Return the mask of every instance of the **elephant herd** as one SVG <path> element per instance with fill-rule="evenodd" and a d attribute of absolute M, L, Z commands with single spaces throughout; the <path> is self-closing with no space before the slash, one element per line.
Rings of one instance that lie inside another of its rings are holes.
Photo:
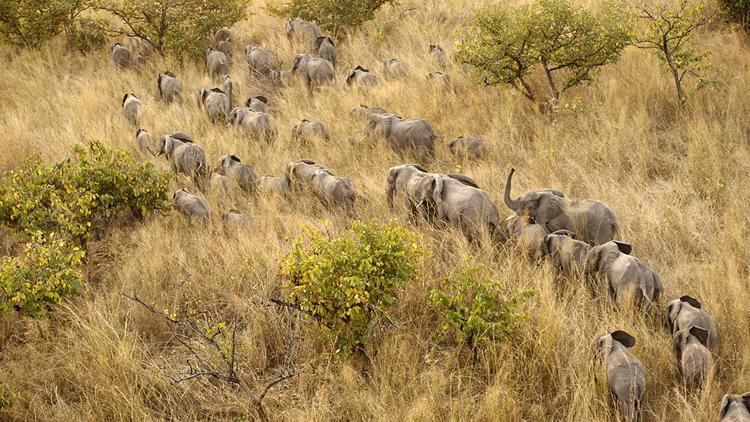
<path fill-rule="evenodd" d="M 605 291 L 618 309 L 631 308 L 651 318 L 656 313 L 664 287 L 660 276 L 643 260 L 631 255 L 632 246 L 617 239 L 621 226 L 615 212 L 605 203 L 591 199 L 574 199 L 555 189 L 534 189 L 514 199 L 511 192 L 514 169 L 509 171 L 502 199 L 512 214 L 503 220 L 491 194 L 483 189 L 470 177 L 459 173 L 434 173 L 417 164 L 403 164 L 388 169 L 386 199 L 389 209 L 395 210 L 397 196 L 403 200 L 403 208 L 414 222 L 458 229 L 473 245 L 485 242 L 498 246 L 511 244 L 534 260 L 547 260 L 564 277 L 582 279 Z M 355 216 L 355 203 L 361 198 L 351 180 L 314 161 L 305 159 L 288 163 L 282 176 L 258 176 L 253 166 L 233 154 L 224 154 L 211 167 L 204 151 L 188 133 L 179 132 L 162 135 L 157 145 L 153 136 L 140 126 L 141 101 L 131 92 L 122 97 L 123 116 L 136 130 L 136 141 L 140 150 L 166 158 L 172 171 L 189 177 L 199 191 L 219 190 L 234 196 L 237 190 L 249 196 L 274 194 L 289 199 L 305 194 L 329 208 L 338 209 L 349 216 Z M 198 102 L 211 122 L 237 126 L 253 141 L 273 142 L 279 133 L 273 116 L 268 113 L 266 96 L 251 96 L 240 107 L 234 104 L 235 83 L 229 74 L 235 48 L 232 32 L 225 28 L 216 32 L 205 56 L 206 73 L 222 86 L 199 89 Z M 717 328 L 712 318 L 695 298 L 686 295 L 668 302 L 664 319 L 672 337 L 672 350 L 685 385 L 698 390 L 710 377 L 718 350 Z M 290 72 L 279 69 L 270 50 L 251 43 L 244 50 L 251 73 L 286 85 L 294 76 L 300 77 L 310 92 L 334 81 L 338 55 L 332 38 L 322 34 L 316 24 L 295 18 L 286 24 L 286 36 L 314 53 L 297 53 Z M 645 366 L 630 351 L 636 338 L 618 329 L 595 339 L 596 354 L 605 366 L 608 384 L 627 420 L 638 420 L 647 381 Z M 392 150 L 426 159 L 435 158 L 435 142 L 440 138 L 425 119 L 406 119 L 377 107 L 360 106 L 352 110 L 352 116 L 366 120 L 366 133 L 385 142 Z M 112 48 L 112 59 L 117 69 L 139 68 L 149 53 L 148 44 L 137 37 L 127 37 L 125 44 L 116 43 Z M 183 187 L 172 195 L 175 209 L 190 218 L 206 222 L 214 211 L 205 199 Z M 720 420 L 750 422 L 750 393 L 739 395 L 726 394 L 721 403 Z M 327 123 L 297 119 L 292 126 L 292 140 L 332 139 Z M 481 159 L 488 150 L 483 137 L 461 137 L 447 143 L 451 152 L 471 159 Z M 183 94 L 183 83 L 173 72 L 167 71 L 156 76 L 157 93 L 164 102 L 180 101 Z M 346 85 L 367 88 L 382 83 L 379 76 L 359 65 L 346 76 Z M 394 57 L 382 64 L 385 79 L 402 78 L 410 72 L 410 65 Z M 226 226 L 247 225 L 249 218 L 234 208 L 221 215 Z M 439 45 L 430 45 L 428 51 L 433 63 L 444 70 L 449 58 Z M 451 88 L 450 76 L 438 70 L 428 77 Z"/>

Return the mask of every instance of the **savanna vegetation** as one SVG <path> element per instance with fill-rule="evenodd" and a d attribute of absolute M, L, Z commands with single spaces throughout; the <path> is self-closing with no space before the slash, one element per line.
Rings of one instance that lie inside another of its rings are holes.
<path fill-rule="evenodd" d="M 616 421 L 620 416 L 608 390 L 603 367 L 594 360 L 594 339 L 620 329 L 637 338 L 630 351 L 645 364 L 647 381 L 642 414 L 646 421 L 717 420 L 722 395 L 750 391 L 750 271 L 748 185 L 750 170 L 750 49 L 740 2 L 676 0 L 661 8 L 659 0 L 621 3 L 552 0 L 495 2 L 472 0 L 361 2 L 343 12 L 338 1 L 296 1 L 287 6 L 271 1 L 190 0 L 193 9 L 160 26 L 150 5 L 174 2 L 101 2 L 84 10 L 86 3 L 16 0 L 0 3 L 0 93 L 0 252 L 0 420 L 521 420 Z M 508 169 L 516 168 L 514 193 L 550 186 L 573 198 L 594 198 L 606 202 L 620 217 L 619 236 L 663 279 L 664 291 L 654 317 L 618 307 L 583 275 L 563 276 L 547 261 L 528 258 L 513 244 L 470 243 L 458 229 L 413 220 L 397 198 L 391 210 L 385 194 L 387 169 L 417 159 L 398 155 L 377 138 L 365 136 L 366 122 L 350 111 L 361 104 L 379 106 L 403 116 L 426 118 L 441 137 L 433 159 L 421 163 L 434 172 L 469 174 L 492 197 L 504 219 L 512 213 L 501 200 Z M 225 196 L 218 189 L 201 194 L 187 177 L 172 174 L 166 159 L 139 151 L 134 129 L 123 116 L 121 100 L 125 92 L 136 93 L 144 105 L 139 124 L 155 136 L 185 131 L 204 149 L 212 170 L 221 155 L 235 154 L 262 175 L 282 175 L 287 162 L 310 158 L 351 179 L 358 193 L 354 218 L 309 196 Z M 197 57 L 220 26 L 230 26 L 234 36 L 233 95 L 240 100 L 262 94 L 279 129 L 275 142 L 251 142 L 238 128 L 211 123 L 195 97 L 199 89 L 216 86 Z M 242 51 L 252 42 L 269 49 L 285 70 L 302 47 L 284 34 L 285 16 L 326 9 L 332 23 L 318 22 L 325 32 L 345 31 L 337 44 L 336 82 L 310 93 L 301 79 L 282 85 L 249 70 Z M 698 392 L 684 387 L 662 317 L 666 302 L 684 295 L 697 297 L 718 325 L 718 370 Z M 138 71 L 115 69 L 107 46 L 137 29 L 161 54 L 150 55 Z M 396 56 L 410 65 L 412 76 L 361 89 L 345 86 L 347 72 L 358 65 L 381 75 L 384 61 Z M 204 224 L 186 218 L 169 207 L 169 194 L 185 186 L 208 199 L 214 215 Z M 155 75 L 171 69 L 185 84 L 183 99 L 167 104 L 159 98 Z M 487 153 L 479 160 L 451 154 L 447 142 L 460 136 L 486 138 Z M 326 122 L 331 138 L 294 141 L 291 124 L 301 119 Z M 439 69 L 452 77 L 450 90 L 425 76 L 439 68 L 427 50 L 430 44 L 442 45 L 450 59 Z M 248 225 L 227 229 L 219 216 L 234 207 L 250 217 Z"/>

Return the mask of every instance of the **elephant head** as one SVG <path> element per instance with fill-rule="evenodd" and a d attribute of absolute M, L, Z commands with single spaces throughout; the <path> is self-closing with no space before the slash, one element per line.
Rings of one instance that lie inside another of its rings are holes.
<path fill-rule="evenodd" d="M 371 114 L 368 118 L 368 133 L 377 135 L 386 138 L 390 135 L 393 122 L 397 117 L 391 114 Z"/>
<path fill-rule="evenodd" d="M 621 344 L 626 348 L 632 348 L 635 344 L 635 338 L 627 332 L 621 330 L 617 330 L 611 333 L 601 336 L 597 338 L 595 348 L 596 354 L 600 359 L 605 360 L 612 353 L 614 346 L 613 342 L 617 342 Z"/>
<path fill-rule="evenodd" d="M 308 63 L 312 57 L 310 54 L 297 54 L 294 58 L 292 67 L 290 71 L 293 73 L 300 72 L 306 72 Z"/>
<path fill-rule="evenodd" d="M 615 241 L 611 241 L 604 244 L 593 247 L 591 249 L 587 254 L 584 263 L 584 273 L 591 275 L 603 272 L 613 261 L 617 259 L 620 254 L 630 254 L 632 247 L 629 243 Z"/>
<path fill-rule="evenodd" d="M 315 48 L 316 50 L 320 49 L 321 46 L 324 41 L 327 41 L 331 46 L 335 45 L 331 37 L 329 36 L 318 36 L 315 41 Z"/>
<path fill-rule="evenodd" d="M 314 165 L 318 163 L 308 159 L 303 159 L 297 161 L 288 163 L 285 169 L 284 176 L 289 187 L 293 186 L 294 180 L 296 176 L 297 167 L 301 164 Z"/>
<path fill-rule="evenodd" d="M 516 169 L 512 168 L 508 176 L 504 193 L 504 203 L 517 214 L 524 214 L 533 218 L 540 224 L 544 225 L 549 221 L 560 215 L 564 210 L 565 199 L 562 192 L 552 189 L 542 189 L 530 191 L 515 200 L 511 198 L 512 178 Z"/>
<path fill-rule="evenodd" d="M 678 318 L 680 313 L 683 309 L 684 304 L 688 304 L 694 308 L 701 309 L 701 303 L 696 299 L 687 295 L 685 295 L 677 299 L 670 301 L 667 305 L 667 311 L 666 316 L 665 323 L 670 330 L 674 333 L 676 328 L 675 324 Z"/>
<path fill-rule="evenodd" d="M 241 163 L 240 159 L 234 155 L 225 155 L 220 157 L 216 167 L 213 171 L 219 174 L 226 176 L 227 171 L 229 167 L 235 163 Z"/>
<path fill-rule="evenodd" d="M 250 97 L 246 100 L 245 105 L 247 108 L 251 107 L 255 99 L 256 100 L 267 105 L 268 101 L 268 99 L 264 96 L 259 95 L 257 96 Z"/>
<path fill-rule="evenodd" d="M 428 170 L 416 164 L 407 164 L 393 167 L 389 170 L 387 180 L 387 189 L 386 193 L 387 197 L 387 203 L 391 209 L 393 206 L 393 196 L 403 191 L 408 181 L 416 174 L 428 173 Z"/>
<path fill-rule="evenodd" d="M 370 71 L 366 69 L 359 65 L 350 71 L 346 79 L 346 83 L 348 86 L 351 85 L 358 72 L 363 72 L 367 73 Z"/>
<path fill-rule="evenodd" d="M 720 422 L 725 420 L 740 421 L 750 418 L 750 391 L 742 395 L 730 394 L 724 395 L 720 407 Z M 735 415 L 737 419 L 730 419 Z"/>
<path fill-rule="evenodd" d="M 172 137 L 168 135 L 164 135 L 161 139 L 159 149 L 156 155 L 158 156 L 163 155 L 167 155 L 167 156 L 171 153 L 174 148 L 174 142 Z"/>

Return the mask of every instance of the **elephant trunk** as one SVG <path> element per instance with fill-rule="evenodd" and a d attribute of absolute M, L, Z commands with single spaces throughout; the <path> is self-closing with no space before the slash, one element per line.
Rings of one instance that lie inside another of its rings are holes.
<path fill-rule="evenodd" d="M 512 168 L 508 176 L 505 187 L 504 196 L 504 201 L 506 205 L 511 209 L 517 213 L 521 210 L 521 204 L 519 200 L 515 200 L 511 199 L 511 191 L 512 177 L 516 169 Z"/>

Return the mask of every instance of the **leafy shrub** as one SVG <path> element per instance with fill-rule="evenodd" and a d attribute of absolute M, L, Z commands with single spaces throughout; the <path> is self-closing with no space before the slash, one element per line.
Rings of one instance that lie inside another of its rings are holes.
<path fill-rule="evenodd" d="M 746 32 L 750 33 L 750 0 L 720 0 L 719 3 L 724 15 L 728 21 L 740 24 Z"/>
<path fill-rule="evenodd" d="M 440 327 L 441 338 L 452 337 L 459 343 L 467 345 L 472 351 L 490 341 L 500 341 L 510 335 L 516 323 L 529 317 L 516 309 L 532 296 L 534 291 L 524 291 L 516 294 L 507 299 L 500 298 L 498 281 L 486 277 L 488 270 L 482 265 L 469 262 L 444 279 L 442 285 L 428 293 L 430 300 L 442 316 Z"/>
<path fill-rule="evenodd" d="M 138 218 L 145 216 L 148 212 L 166 206 L 169 175 L 160 174 L 151 163 L 136 160 L 127 152 L 112 153 L 96 141 L 90 144 L 90 153 L 80 146 L 75 148 L 76 159 L 63 161 L 53 165 L 45 165 L 37 158 L 31 159 L 17 169 L 7 172 L 0 181 L 0 221 L 29 235 L 33 235 L 37 232 L 56 233 L 81 243 L 90 238 L 92 231 L 100 231 L 115 217 L 128 209 Z"/>
<path fill-rule="evenodd" d="M 566 90 L 593 79 L 593 72 L 606 64 L 616 62 L 629 40 L 627 21 L 623 16 L 623 9 L 607 3 L 600 14 L 596 15 L 587 10 L 572 6 L 568 0 L 537 0 L 531 4 L 512 9 L 502 5 L 493 6 L 477 11 L 473 25 L 468 28 L 466 35 L 457 52 L 457 58 L 462 62 L 473 66 L 487 85 L 507 84 L 523 93 L 532 102 L 539 96 L 527 79 L 535 70 L 542 68 L 551 97 L 555 100 Z"/>
<path fill-rule="evenodd" d="M 64 28 L 74 20 L 78 14 L 90 6 L 86 0 L 1 0 L 0 5 L 0 41 L 16 46 L 30 48 L 39 48 L 42 44 L 61 32 Z"/>
<path fill-rule="evenodd" d="M 203 57 L 204 50 L 208 46 L 215 31 L 222 27 L 228 27 L 244 18 L 249 4 L 249 0 L 100 0 L 99 8 L 110 13 L 122 22 L 123 27 L 119 32 L 139 36 L 151 44 L 158 52 L 179 58 L 186 54 L 196 57 Z"/>
<path fill-rule="evenodd" d="M 0 265 L 0 310 L 5 313 L 17 312 L 26 316 L 37 316 L 44 313 L 63 300 L 76 294 L 84 284 L 83 275 L 76 268 L 81 262 L 85 253 L 77 247 L 70 247 L 68 243 L 53 236 L 46 237 L 40 232 L 35 235 L 32 241 L 25 246 L 23 255 L 19 257 L 5 257 Z"/>
<path fill-rule="evenodd" d="M 366 22 L 374 19 L 376 11 L 385 4 L 396 4 L 397 0 L 293 0 L 281 7 L 269 7 L 274 14 L 292 19 L 298 17 L 310 21 L 315 22 L 325 31 L 332 34 L 334 38 L 338 38 L 342 31 L 354 29 Z"/>
<path fill-rule="evenodd" d="M 296 240 L 291 251 L 283 260 L 280 276 L 285 282 L 283 286 L 295 306 L 315 319 L 335 336 L 341 353 L 347 354 L 364 344 L 370 324 L 376 313 L 385 311 L 394 303 L 397 290 L 415 277 L 420 258 L 427 252 L 417 245 L 415 235 L 394 221 L 385 224 L 354 222 L 349 230 L 340 237 L 332 240 L 317 232 L 309 232 L 307 238 L 301 237 Z"/>
<path fill-rule="evenodd" d="M 83 18 L 72 22 L 65 29 L 68 45 L 73 49 L 83 53 L 87 53 L 103 47 L 107 41 L 106 35 L 103 29 L 105 23 L 87 18 Z"/>

